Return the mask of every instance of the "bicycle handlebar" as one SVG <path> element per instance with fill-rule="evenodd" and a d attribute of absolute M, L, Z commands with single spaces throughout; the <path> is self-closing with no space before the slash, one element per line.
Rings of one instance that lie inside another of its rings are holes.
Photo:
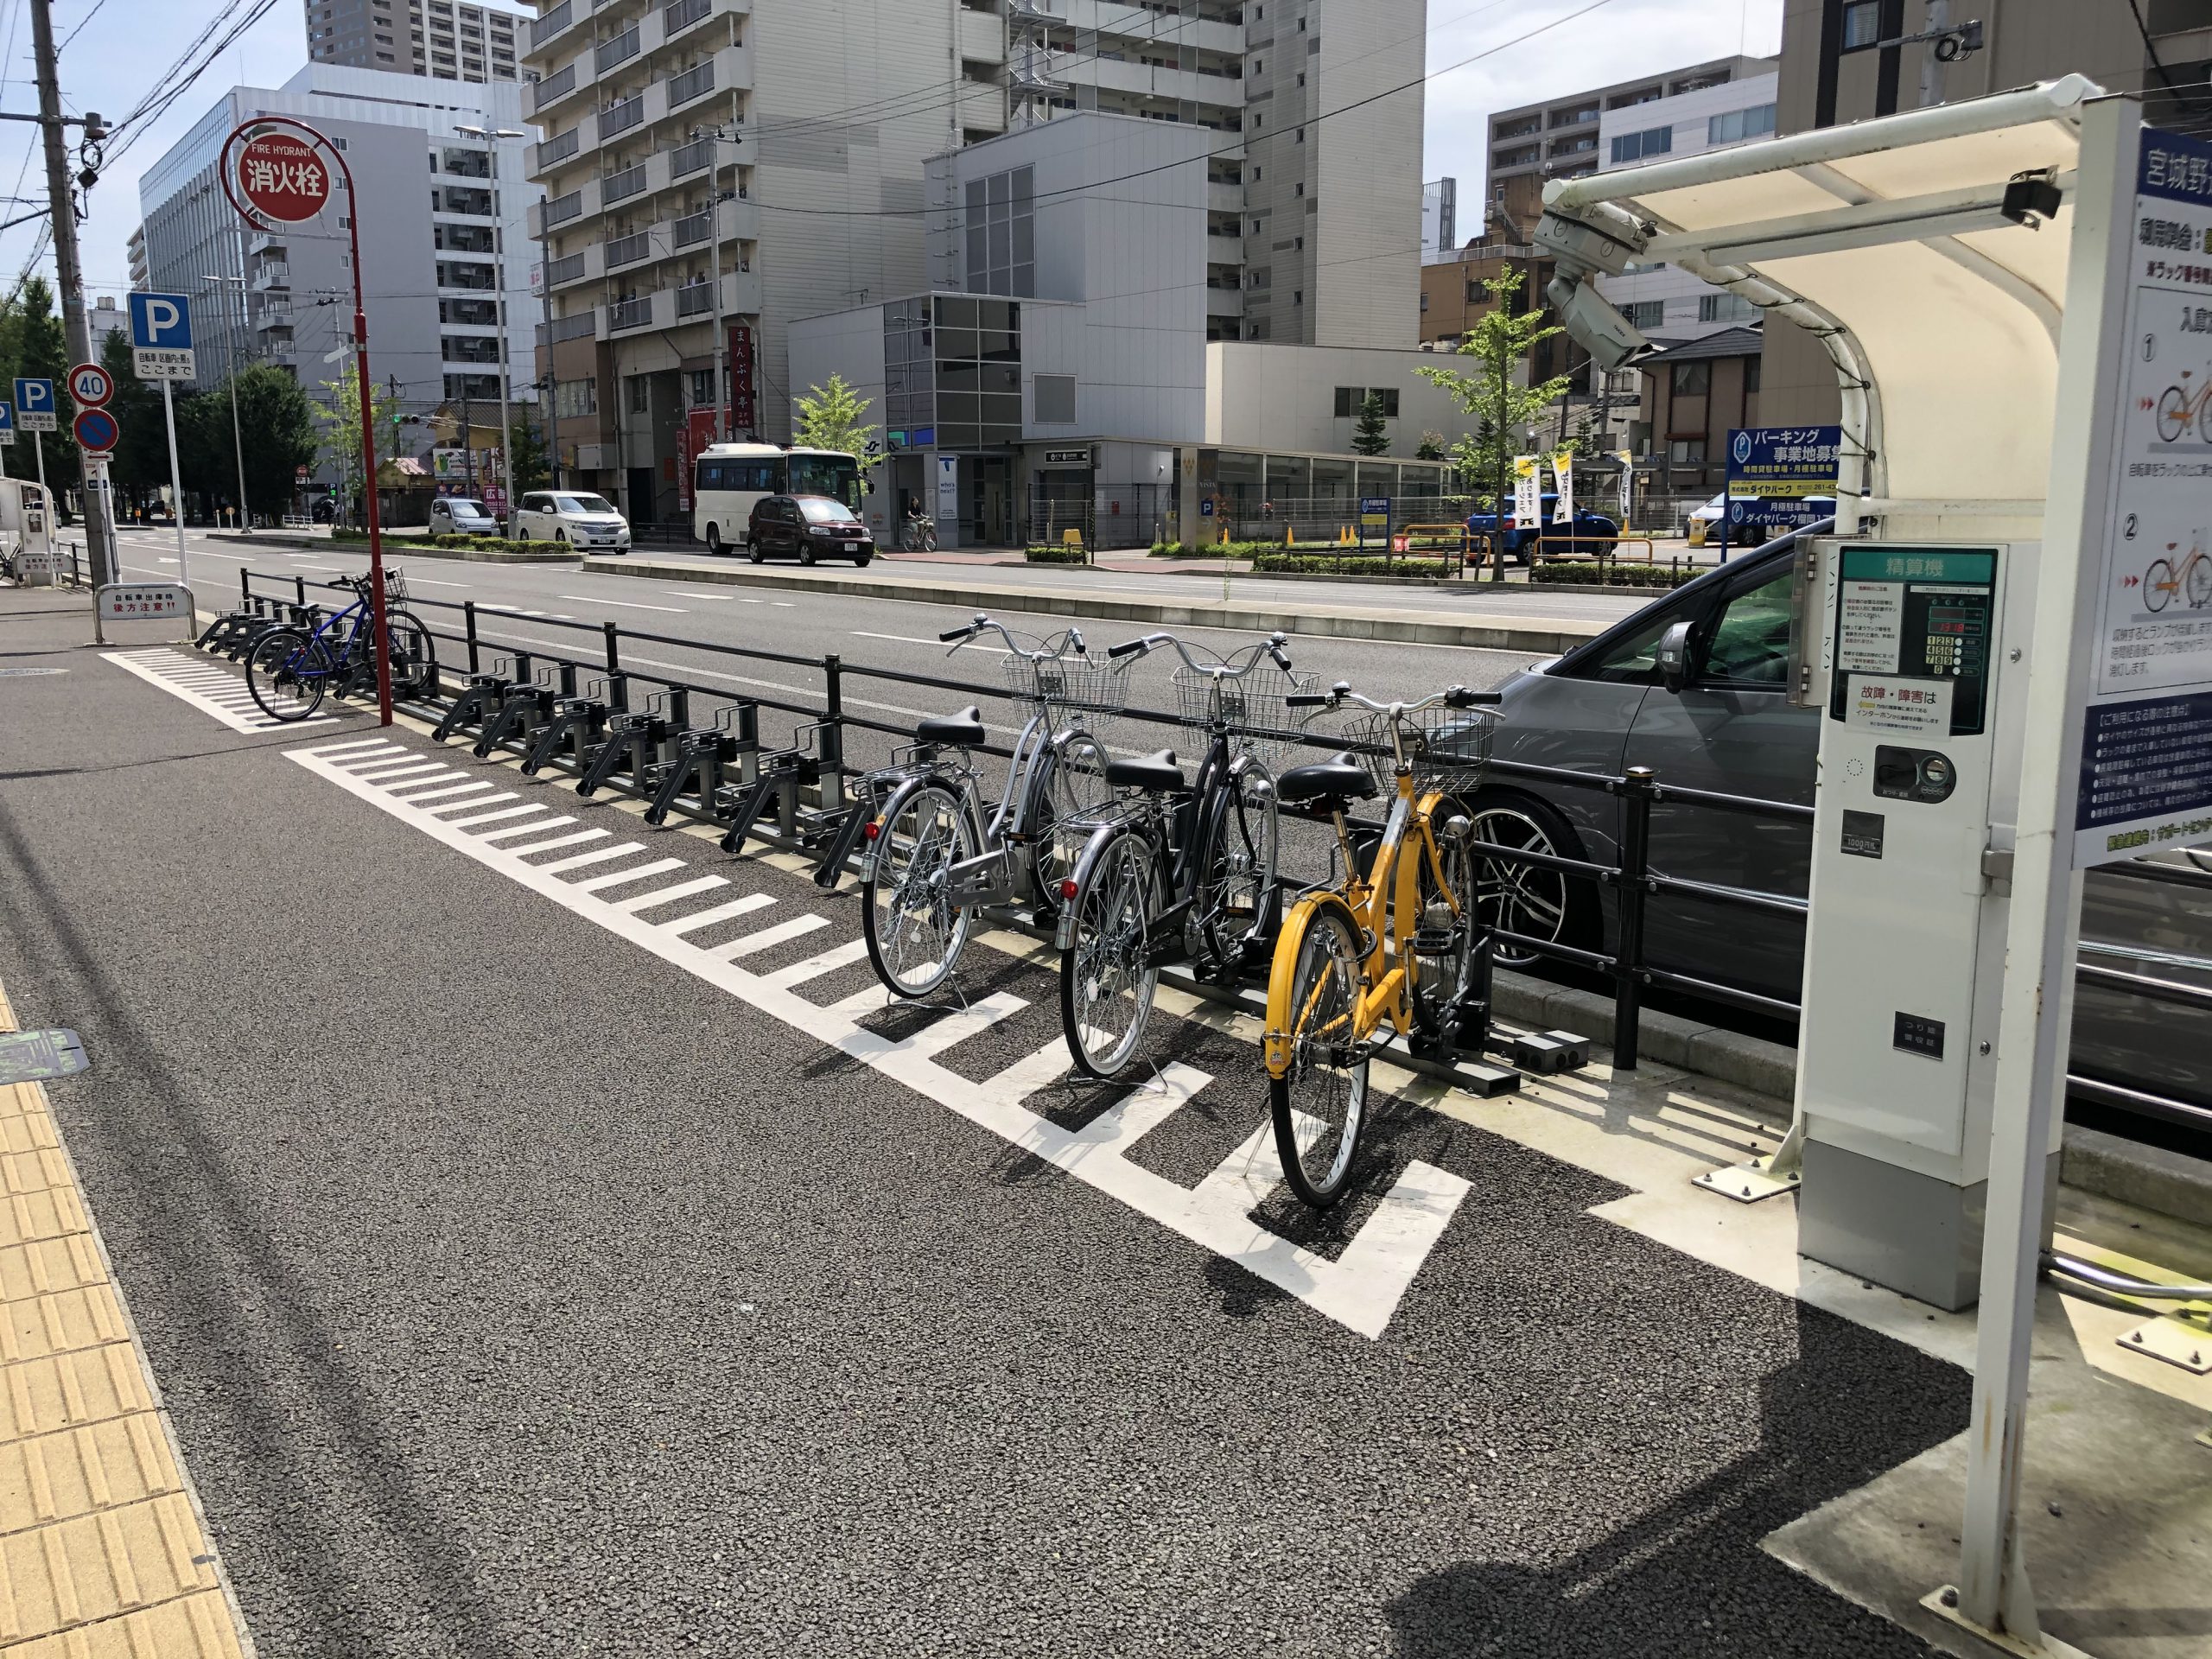
<path fill-rule="evenodd" d="M 1147 653 L 1163 645 L 1172 647 L 1191 671 L 1221 680 L 1241 679 L 1255 670 L 1262 655 L 1271 657 L 1277 665 L 1287 671 L 1291 667 L 1290 659 L 1282 648 L 1288 637 L 1279 630 L 1266 638 L 1211 663 L 1198 658 L 1185 643 L 1170 632 L 1154 632 L 1109 648 L 1109 657 L 1118 658 L 1133 653 Z M 1240 656 L 1244 659 L 1239 665 L 1236 661 Z"/>
<path fill-rule="evenodd" d="M 983 613 L 977 613 L 969 625 L 940 633 L 939 642 L 951 642 L 955 652 L 985 632 L 995 632 L 1004 640 L 1009 651 L 1032 663 L 1056 660 L 1066 655 L 1071 648 L 1077 656 L 1088 656 L 1078 629 L 1071 626 L 1058 635 L 1048 637 L 1039 648 L 1026 647 L 1016 635 Z"/>
<path fill-rule="evenodd" d="M 1503 695 L 1494 690 L 1477 690 L 1457 685 L 1416 701 L 1378 702 L 1353 691 L 1347 683 L 1338 682 L 1327 694 L 1294 694 L 1286 700 L 1290 705 L 1304 707 L 1325 706 L 1336 707 L 1348 702 L 1394 718 L 1440 706 L 1465 710 L 1484 705 L 1498 705 Z"/>

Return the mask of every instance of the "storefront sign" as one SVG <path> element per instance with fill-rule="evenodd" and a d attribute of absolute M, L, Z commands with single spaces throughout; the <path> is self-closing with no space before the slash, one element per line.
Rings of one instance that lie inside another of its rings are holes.
<path fill-rule="evenodd" d="M 1091 452 L 1088 448 L 1074 448 L 1046 449 L 1043 452 L 1039 466 L 1049 468 L 1072 467 L 1088 468 L 1093 464 Z"/>
<path fill-rule="evenodd" d="M 753 329 L 746 324 L 731 325 L 728 334 L 728 356 L 731 396 L 731 427 L 734 432 L 750 435 L 760 431 Z"/>

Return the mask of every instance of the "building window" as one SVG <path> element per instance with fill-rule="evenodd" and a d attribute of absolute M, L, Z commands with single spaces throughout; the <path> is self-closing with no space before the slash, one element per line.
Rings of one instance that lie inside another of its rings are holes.
<path fill-rule="evenodd" d="M 1399 414 L 1399 391 L 1394 388 L 1336 387 L 1334 391 L 1333 415 L 1339 419 L 1357 418 L 1370 392 L 1381 400 L 1382 415 L 1387 418 L 1396 418 Z"/>
<path fill-rule="evenodd" d="M 1675 466 L 1703 466 L 1707 457 L 1707 443 L 1704 438 L 1672 440 L 1667 446 L 1669 463 Z M 1679 368 L 1701 365 L 1681 365 Z"/>
<path fill-rule="evenodd" d="M 965 245 L 965 285 L 974 292 L 1027 297 L 1034 294 L 1033 168 L 1027 166 L 965 182 L 963 223 Z"/>
<path fill-rule="evenodd" d="M 1735 323 L 1751 321 L 1758 315 L 1758 308 L 1740 296 L 1730 292 L 1701 296 L 1699 302 L 1699 321 L 1702 323 Z"/>
<path fill-rule="evenodd" d="M 714 402 L 712 390 L 713 370 L 701 369 L 688 372 L 689 404 L 693 407 L 705 407 Z"/>
<path fill-rule="evenodd" d="M 628 412 L 634 415 L 645 415 L 651 413 L 651 385 L 646 376 L 631 376 L 626 380 Z"/>
<path fill-rule="evenodd" d="M 595 380 L 586 378 L 556 383 L 554 400 L 556 416 L 563 418 L 578 418 L 596 414 Z"/>
<path fill-rule="evenodd" d="M 1763 355 L 1751 355 L 1744 359 L 1744 389 L 1746 393 L 1757 393 L 1761 388 Z"/>
<path fill-rule="evenodd" d="M 1642 332 L 1662 327 L 1664 320 L 1664 300 L 1651 300 L 1630 302 L 1622 308 L 1623 314 L 1630 325 Z"/>
<path fill-rule="evenodd" d="M 1771 135 L 1777 129 L 1777 106 L 1770 103 L 1755 108 L 1713 116 L 1708 119 L 1708 143 L 1714 145 L 1731 143 Z"/>
<path fill-rule="evenodd" d="M 1844 9 L 1841 48 L 1845 53 L 1876 47 L 1881 37 L 1882 0 L 1854 0 Z"/>
<path fill-rule="evenodd" d="M 1071 375 L 1040 375 L 1034 376 L 1033 383 L 1033 418 L 1038 424 L 1073 424 L 1076 420 L 1077 378 Z"/>
<path fill-rule="evenodd" d="M 1613 165 L 1618 166 L 1671 152 L 1673 128 L 1670 124 L 1615 137 L 1611 143 L 1611 158 Z"/>
<path fill-rule="evenodd" d="M 1671 366 L 1669 384 L 1671 395 L 1677 397 L 1705 396 L 1710 390 L 1710 364 L 1705 360 L 1676 363 Z"/>

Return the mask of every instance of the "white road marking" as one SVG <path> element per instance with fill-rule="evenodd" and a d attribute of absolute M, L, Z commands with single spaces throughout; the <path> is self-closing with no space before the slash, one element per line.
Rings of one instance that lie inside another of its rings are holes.
<path fill-rule="evenodd" d="M 406 579 L 411 585 L 431 586 L 458 588 L 465 588 L 472 584 L 423 578 L 410 574 Z"/>
<path fill-rule="evenodd" d="M 473 817 L 450 819 L 448 823 L 456 827 L 467 827 L 522 817 L 533 816 L 543 810 L 543 806 L 533 804 L 502 810 Z M 512 795 L 493 796 L 491 800 L 512 799 Z M 543 826 L 533 825 L 524 828 L 537 828 Z"/>
<path fill-rule="evenodd" d="M 1471 1189 L 1463 1179 L 1415 1160 L 1334 1262 L 1295 1244 L 1253 1221 L 1250 1197 L 1265 1174 L 1266 1127 L 1195 1188 L 1184 1187 L 1123 1156 L 1125 1150 L 1185 1103 L 1208 1080 L 1189 1067 L 1165 1067 L 1162 1087 L 1140 1088 L 1083 1130 L 1069 1130 L 1025 1109 L 1022 1100 L 1068 1073 L 1068 1057 L 1059 1039 L 978 1084 L 938 1064 L 943 1048 L 1004 1015 L 1014 999 L 988 999 L 966 1012 L 943 1037 L 941 1021 L 898 1040 L 859 1024 L 875 995 L 824 1007 L 799 996 L 792 987 L 858 959 L 865 946 L 857 939 L 770 975 L 754 974 L 738 965 L 741 957 L 830 925 L 823 916 L 802 916 L 714 950 L 685 944 L 681 932 L 706 924 L 697 917 L 658 925 L 558 878 L 553 867 L 524 862 L 529 849 L 503 849 L 425 812 L 305 750 L 292 749 L 289 758 L 443 844 L 821 1043 L 831 1046 L 1246 1270 L 1358 1333 L 1380 1338 L 1408 1287 Z"/>
<path fill-rule="evenodd" d="M 950 649 L 951 642 L 892 634 L 855 630 L 850 632 L 853 637 L 884 640 L 920 645 L 938 646 Z M 1011 652 L 1005 647 L 969 644 L 960 647 L 965 651 L 974 651 L 990 654 L 1012 655 Z"/>
<path fill-rule="evenodd" d="M 379 738 L 361 740 L 337 745 L 319 746 L 311 752 L 324 759 L 373 748 L 396 748 L 399 747 Z"/>
<path fill-rule="evenodd" d="M 736 600 L 740 602 L 760 603 L 764 601 L 757 600 L 745 599 L 739 595 L 727 594 L 671 589 L 671 594 L 675 596 L 692 597 L 697 599 L 726 600 Z"/>
<path fill-rule="evenodd" d="M 613 902 L 614 907 L 627 913 L 635 913 L 701 893 L 728 886 L 727 879 L 717 876 L 704 876 L 669 887 L 660 888 L 638 897 Z"/>
<path fill-rule="evenodd" d="M 606 830 L 594 829 L 580 831 L 546 842 L 530 844 L 512 849 L 518 856 L 535 854 L 563 847 L 605 839 L 607 834 Z M 573 818 L 564 817 L 553 819 L 534 828 L 543 828 L 556 824 L 576 822 Z M 498 836 L 484 837 L 488 841 L 505 836 L 508 832 L 498 832 Z"/>
<path fill-rule="evenodd" d="M 537 833 L 576 822 L 572 817 L 558 816 L 523 825 L 484 834 L 480 837 L 486 844 Z M 575 839 L 592 839 L 591 835 L 580 837 L 564 838 L 558 842 L 540 843 L 539 847 L 569 843 Z M 529 844 L 511 850 L 527 852 L 538 849 Z"/>
<path fill-rule="evenodd" d="M 282 721 L 266 714 L 247 695 L 243 702 L 232 693 L 198 689 L 176 677 L 182 672 L 200 667 L 201 659 L 168 647 L 104 652 L 105 659 L 198 709 L 232 730 L 247 733 L 270 731 L 288 725 L 309 726 L 331 722 L 333 716 L 319 713 L 299 721 Z M 233 677 L 224 676 L 233 686 L 240 683 Z"/>
<path fill-rule="evenodd" d="M 556 598 L 573 601 L 679 614 L 690 614 L 689 611 L 683 607 L 672 607 L 579 595 L 556 594 Z"/>
<path fill-rule="evenodd" d="M 478 781 L 444 785 L 437 788 L 410 793 L 405 797 L 410 803 L 418 804 L 428 801 L 461 794 L 478 795 L 494 787 L 490 783 Z M 480 800 L 454 804 L 439 810 L 452 810 L 455 807 L 481 804 Z"/>
<path fill-rule="evenodd" d="M 796 602 L 791 601 L 769 601 L 774 606 L 786 608 L 796 607 Z"/>
<path fill-rule="evenodd" d="M 587 867 L 615 859 L 626 857 L 643 850 L 640 844 L 625 842 L 608 848 L 601 848 L 531 868 L 549 875 L 572 869 Z"/>
<path fill-rule="evenodd" d="M 647 863 L 573 884 L 579 892 L 596 892 L 685 868 L 682 860 L 668 858 L 653 861 Z"/>
<path fill-rule="evenodd" d="M 767 906 L 774 902 L 772 895 L 756 893 L 662 925 L 663 931 L 674 937 L 698 930 L 714 923 Z"/>

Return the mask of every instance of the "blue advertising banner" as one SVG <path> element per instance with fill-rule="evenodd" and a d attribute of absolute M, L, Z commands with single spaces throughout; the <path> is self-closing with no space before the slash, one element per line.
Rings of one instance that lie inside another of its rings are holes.
<path fill-rule="evenodd" d="M 1834 508 L 1841 435 L 1839 425 L 1732 429 L 1729 435 L 1726 480 L 1728 531 L 1733 541 L 1738 530 L 1786 529 L 1831 516 Z"/>

